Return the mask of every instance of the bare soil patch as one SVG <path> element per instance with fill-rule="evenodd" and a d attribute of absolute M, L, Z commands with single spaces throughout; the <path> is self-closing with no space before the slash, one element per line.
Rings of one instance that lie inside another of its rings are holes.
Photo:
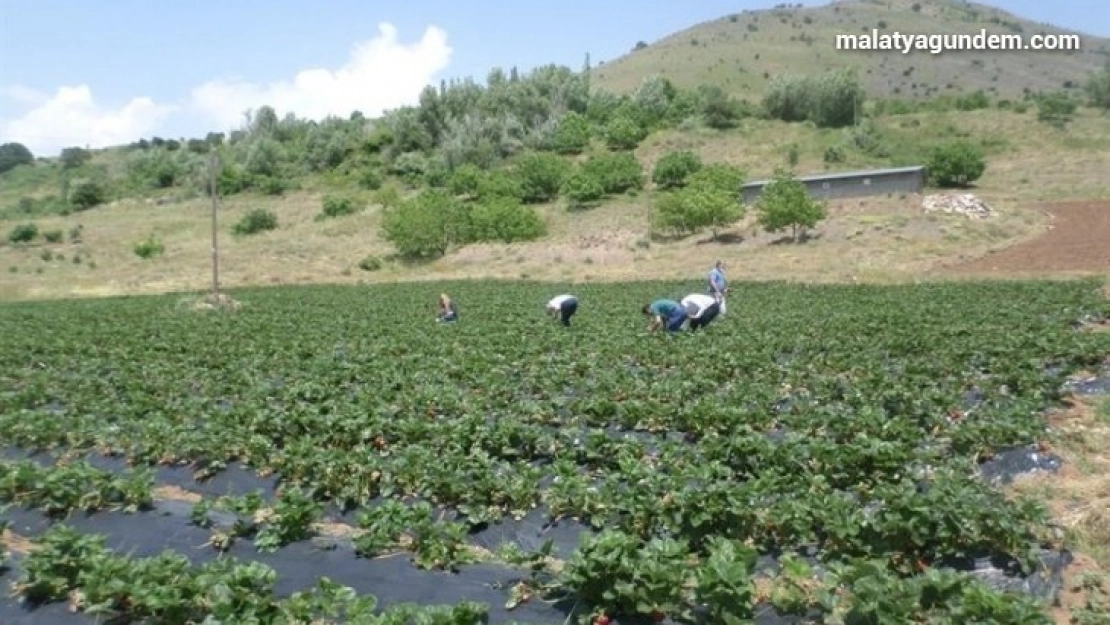
<path fill-rule="evenodd" d="M 1042 235 L 987 254 L 971 261 L 949 265 L 943 269 L 950 274 L 1031 274 L 1055 272 L 1110 272 L 1110 201 L 1086 201 L 1051 204 L 1042 208 L 1053 217 L 1049 229 Z"/>

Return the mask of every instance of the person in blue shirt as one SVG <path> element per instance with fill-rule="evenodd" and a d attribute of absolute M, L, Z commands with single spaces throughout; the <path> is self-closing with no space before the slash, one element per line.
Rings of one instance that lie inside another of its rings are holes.
<path fill-rule="evenodd" d="M 724 265 L 722 261 L 718 260 L 708 275 L 708 280 L 709 284 L 707 292 L 715 297 L 718 302 L 722 301 L 728 292 L 727 280 L 724 274 Z"/>
<path fill-rule="evenodd" d="M 686 310 L 680 303 L 667 299 L 661 299 L 643 307 L 643 314 L 654 317 L 653 323 L 649 328 L 649 332 L 654 332 L 665 326 L 669 332 L 679 332 L 686 321 L 688 316 Z"/>

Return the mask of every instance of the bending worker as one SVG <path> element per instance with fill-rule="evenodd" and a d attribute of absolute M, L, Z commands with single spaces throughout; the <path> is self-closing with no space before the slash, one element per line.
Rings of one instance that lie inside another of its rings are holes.
<path fill-rule="evenodd" d="M 682 307 L 686 310 L 689 320 L 689 327 L 691 331 L 695 331 L 706 326 L 720 314 L 721 301 L 710 295 L 699 293 L 687 295 L 681 302 Z"/>
<path fill-rule="evenodd" d="M 571 317 L 576 313 L 578 306 L 578 300 L 575 296 L 568 294 L 564 294 L 552 298 L 546 305 L 547 310 L 553 317 L 557 317 L 562 325 L 569 327 Z"/>
<path fill-rule="evenodd" d="M 664 325 L 669 332 L 679 332 L 687 319 L 687 314 L 685 308 L 677 302 L 667 299 L 661 299 L 643 307 L 642 311 L 646 315 L 655 317 L 649 329 L 650 332 L 654 332 Z"/>
<path fill-rule="evenodd" d="M 457 308 L 453 300 L 445 293 L 440 295 L 438 303 L 439 312 L 437 320 L 443 322 L 453 322 L 458 320 L 458 313 Z"/>

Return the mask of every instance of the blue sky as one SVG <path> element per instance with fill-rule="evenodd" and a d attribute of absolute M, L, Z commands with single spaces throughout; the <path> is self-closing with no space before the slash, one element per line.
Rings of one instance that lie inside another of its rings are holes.
<path fill-rule="evenodd" d="M 267 102 L 305 117 L 350 113 L 350 102 L 369 115 L 414 101 L 423 85 L 452 77 L 484 77 L 492 66 L 529 68 L 551 62 L 579 67 L 588 51 L 595 61 L 613 59 L 629 51 L 639 39 L 650 42 L 694 24 L 744 10 L 770 8 L 777 1 L 723 0 L 560 1 L 542 4 L 477 1 L 468 2 L 317 0 L 310 2 L 244 0 L 175 2 L 148 0 L 0 0 L 0 142 L 21 141 L 37 154 L 50 155 L 69 145 L 103 146 L 129 142 L 144 136 L 196 136 L 237 126 L 244 110 Z M 1110 12 L 1104 0 L 997 0 L 994 4 L 1019 15 L 1096 35 L 1110 36 Z M 373 44 L 383 22 L 395 28 L 395 39 Z"/>

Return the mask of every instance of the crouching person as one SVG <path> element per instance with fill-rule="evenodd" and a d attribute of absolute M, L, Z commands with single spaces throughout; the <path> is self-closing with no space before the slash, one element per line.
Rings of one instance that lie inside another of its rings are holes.
<path fill-rule="evenodd" d="M 437 321 L 442 322 L 454 322 L 458 320 L 458 314 L 457 307 L 453 301 L 446 293 L 440 294 L 438 305 L 439 312 L 437 317 Z"/>
<path fill-rule="evenodd" d="M 548 302 L 546 307 L 549 314 L 558 319 L 563 326 L 570 327 L 570 319 L 577 311 L 579 302 L 575 296 L 569 294 L 565 294 L 553 298 Z"/>
<path fill-rule="evenodd" d="M 661 299 L 643 307 L 642 311 L 646 315 L 654 317 L 653 322 L 649 328 L 649 332 L 655 332 L 665 326 L 668 332 L 679 332 L 687 319 L 687 312 L 681 304 L 672 300 Z"/>
<path fill-rule="evenodd" d="M 689 327 L 692 332 L 707 326 L 720 314 L 722 301 L 711 295 L 697 293 L 686 296 L 681 302 L 689 318 Z"/>

